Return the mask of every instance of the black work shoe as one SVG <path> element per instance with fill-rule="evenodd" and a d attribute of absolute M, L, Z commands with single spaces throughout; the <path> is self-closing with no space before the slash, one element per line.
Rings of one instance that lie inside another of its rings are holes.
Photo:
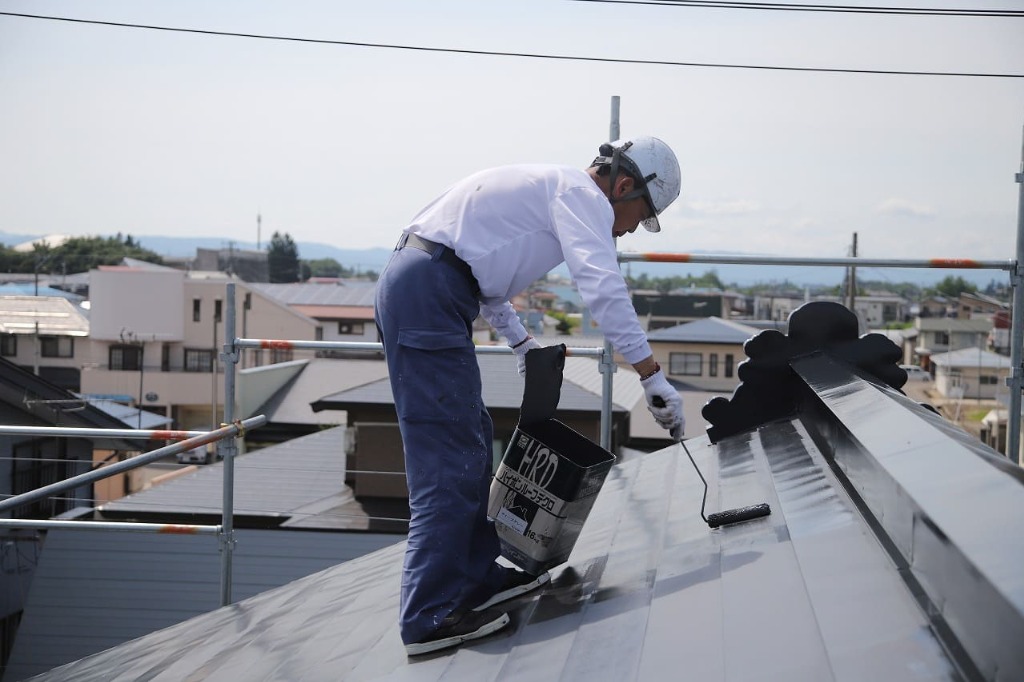
<path fill-rule="evenodd" d="M 486 601 L 473 609 L 475 611 L 481 611 L 494 605 L 514 598 L 538 588 L 550 580 L 550 574 L 546 571 L 539 575 L 533 575 L 514 569 L 506 569 L 506 577 L 504 585 Z"/>
<path fill-rule="evenodd" d="M 419 642 L 405 644 L 406 653 L 411 656 L 420 655 L 458 645 L 464 642 L 481 638 L 500 630 L 511 621 L 507 613 L 494 611 L 469 611 L 452 613 L 443 620 L 441 626 Z"/>

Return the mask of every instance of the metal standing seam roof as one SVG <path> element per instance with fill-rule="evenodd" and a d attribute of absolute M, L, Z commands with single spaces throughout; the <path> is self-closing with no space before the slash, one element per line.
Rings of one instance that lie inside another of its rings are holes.
<path fill-rule="evenodd" d="M 930 357 L 930 361 L 938 365 L 952 368 L 961 367 L 968 367 L 996 369 L 1007 368 L 1011 367 L 1011 358 L 978 348 L 964 348 L 958 350 L 935 354 Z"/>
<path fill-rule="evenodd" d="M 404 542 L 49 672 L 35 679 L 115 682 L 140 679 L 241 680 L 405 680 L 411 682 L 461 680 L 622 682 L 626 680 L 954 680 L 957 672 L 929 630 L 929 624 L 888 557 L 799 422 L 783 421 L 718 447 L 701 438 L 687 444 L 712 486 L 708 511 L 768 500 L 773 515 L 755 522 L 709 530 L 699 515 L 702 485 L 678 446 L 631 458 L 612 469 L 568 562 L 554 570 L 551 584 L 540 594 L 518 601 L 510 628 L 494 637 L 430 656 L 408 659 L 401 644 L 396 624 Z"/>
<path fill-rule="evenodd" d="M 331 392 L 377 381 L 388 376 L 384 360 L 341 358 L 310 358 L 298 375 L 274 394 L 274 396 L 252 413 L 264 414 L 270 422 L 301 424 L 344 423 L 344 413 L 327 414 L 314 412 L 310 405 Z"/>

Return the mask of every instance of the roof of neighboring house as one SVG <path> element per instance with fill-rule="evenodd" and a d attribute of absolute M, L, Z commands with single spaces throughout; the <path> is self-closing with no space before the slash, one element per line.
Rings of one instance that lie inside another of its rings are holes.
<path fill-rule="evenodd" d="M 66 298 L 58 296 L 42 296 L 0 295 L 0 333 L 15 334 L 34 334 L 88 337 L 89 329 L 89 321 L 80 309 Z"/>
<path fill-rule="evenodd" d="M 935 354 L 930 357 L 930 361 L 941 367 L 954 368 L 964 367 L 969 368 L 1007 368 L 1011 366 L 1010 358 L 978 348 L 964 348 L 948 352 Z"/>
<path fill-rule="evenodd" d="M 916 327 L 922 332 L 963 332 L 986 333 L 992 329 L 993 325 L 992 320 L 981 318 L 964 319 L 952 318 L 939 318 L 919 317 L 916 322 Z"/>
<path fill-rule="evenodd" d="M 87 297 L 59 289 L 42 283 L 38 286 L 33 282 L 22 282 L 20 283 L 9 283 L 0 285 L 0 296 L 34 296 L 57 297 L 65 298 L 74 303 L 78 304 L 85 300 Z"/>
<path fill-rule="evenodd" d="M 252 413 L 267 416 L 268 422 L 294 424 L 311 424 L 346 423 L 345 412 L 315 412 L 310 405 L 328 394 L 374 382 L 387 377 L 387 368 L 384 360 L 343 358 L 314 358 L 308 360 L 297 376 L 279 390 L 266 402 Z M 259 367 L 240 372 L 239 381 L 244 382 L 242 376 L 247 372 L 259 371 Z"/>
<path fill-rule="evenodd" d="M 234 468 L 235 484 L 234 509 L 236 517 L 247 517 L 302 528 L 313 517 L 325 515 L 331 518 L 317 520 L 314 526 L 322 528 L 393 531 L 394 524 L 372 525 L 344 481 L 346 468 L 346 428 L 336 427 L 237 456 Z M 222 509 L 224 470 L 223 462 L 197 468 L 194 472 L 108 503 L 97 508 L 105 517 L 122 518 L 139 516 L 196 515 L 220 516 Z"/>
<path fill-rule="evenodd" d="M 374 311 L 372 305 L 323 305 L 301 304 L 293 304 L 288 307 L 309 317 L 320 320 L 329 319 L 329 320 L 352 319 L 370 321 L 374 321 Z"/>
<path fill-rule="evenodd" d="M 132 426 L 116 418 L 73 393 L 57 386 L 12 362 L 0 357 L 0 400 L 7 403 L 36 423 L 21 425 L 32 426 L 44 425 L 77 428 L 125 429 Z M 130 451 L 137 451 L 144 448 L 139 441 L 97 436 L 89 438 L 96 447 Z"/>
<path fill-rule="evenodd" d="M 484 404 L 490 409 L 520 409 L 523 400 L 524 382 L 516 370 L 516 361 L 513 355 L 478 354 L 477 358 L 481 372 Z M 389 380 L 385 377 L 380 380 L 324 396 L 312 403 L 313 411 L 329 409 L 344 409 L 349 405 L 361 403 L 368 404 L 393 405 L 394 401 Z M 566 411 L 591 411 L 600 410 L 600 393 L 596 394 L 579 386 L 571 380 L 565 380 L 562 386 L 558 409 Z M 625 411 L 621 405 L 613 405 L 613 412 Z"/>
<path fill-rule="evenodd" d="M 174 421 L 173 418 L 139 409 L 114 400 L 102 399 L 94 399 L 87 396 L 82 396 L 89 403 L 111 416 L 125 423 L 130 428 L 149 430 L 170 424 Z"/>
<path fill-rule="evenodd" d="M 248 286 L 264 295 L 278 300 L 290 306 L 303 305 L 354 306 L 372 307 L 374 302 L 375 283 L 369 282 L 344 280 L 337 283 L 326 284 L 320 283 L 298 283 L 282 284 L 250 283 Z"/>
<path fill-rule="evenodd" d="M 667 328 L 656 330 L 648 333 L 649 342 L 703 343 L 741 344 L 758 333 L 758 329 L 739 322 L 727 320 L 717 317 L 708 317 Z"/>

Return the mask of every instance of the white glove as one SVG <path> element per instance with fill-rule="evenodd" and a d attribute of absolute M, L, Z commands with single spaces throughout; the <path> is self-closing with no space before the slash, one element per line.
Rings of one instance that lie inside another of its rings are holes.
<path fill-rule="evenodd" d="M 517 358 L 517 369 L 520 376 L 525 376 L 526 372 L 526 355 L 529 350 L 543 347 L 531 336 L 527 336 L 527 338 L 516 346 L 512 346 Z"/>
<path fill-rule="evenodd" d="M 652 375 L 641 381 L 645 394 L 649 410 L 661 427 L 670 431 L 670 436 L 675 440 L 680 440 L 685 432 L 685 422 L 682 410 L 683 406 L 682 398 L 667 380 L 663 372 L 659 369 Z"/>

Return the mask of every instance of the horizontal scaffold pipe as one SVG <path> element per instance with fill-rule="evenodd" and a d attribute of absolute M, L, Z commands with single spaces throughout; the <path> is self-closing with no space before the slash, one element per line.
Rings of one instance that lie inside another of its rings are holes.
<path fill-rule="evenodd" d="M 86 428 L 56 427 L 17 426 L 0 426 L 0 435 L 15 435 L 63 437 L 104 438 L 162 440 L 182 440 L 203 435 L 209 432 L 202 431 L 156 430 Z"/>
<path fill-rule="evenodd" d="M 1012 271 L 1016 269 L 1016 260 L 979 260 L 959 258 L 903 259 L 877 259 L 854 257 L 821 258 L 777 256 L 750 256 L 714 254 L 645 252 L 618 252 L 619 262 L 644 262 L 765 265 L 831 266 L 852 267 L 936 268 L 941 269 L 990 269 Z"/>
<path fill-rule="evenodd" d="M 88 472 L 0 501 L 0 513 L 53 496 L 116 474 L 121 473 L 158 461 L 164 457 L 174 455 L 228 437 L 244 434 L 246 430 L 256 428 L 265 424 L 267 420 L 263 414 L 242 421 L 238 421 L 196 437 L 187 439 L 116 463 L 110 464 Z"/>
<path fill-rule="evenodd" d="M 222 531 L 222 525 L 192 525 L 125 522 L 107 522 L 56 520 L 8 519 L 0 519 L 0 528 L 53 530 L 57 529 L 84 530 L 95 530 L 163 534 L 206 535 L 217 535 Z"/>
<path fill-rule="evenodd" d="M 374 342 L 311 341 L 296 340 L 237 338 L 233 344 L 237 348 L 291 350 L 329 350 L 375 351 L 382 352 L 383 348 L 382 343 Z M 600 347 L 567 347 L 566 356 L 587 357 L 601 357 L 604 353 L 604 349 Z M 513 354 L 514 352 L 510 347 L 503 345 L 479 345 L 475 347 L 476 354 Z"/>

